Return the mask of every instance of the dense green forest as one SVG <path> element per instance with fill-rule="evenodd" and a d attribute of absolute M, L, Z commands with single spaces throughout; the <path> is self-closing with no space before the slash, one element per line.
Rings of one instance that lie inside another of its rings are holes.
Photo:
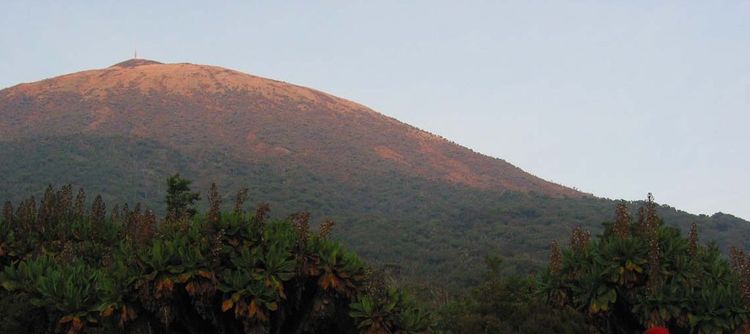
<path fill-rule="evenodd" d="M 667 328 L 673 333 L 735 333 L 750 330 L 750 260 L 740 248 L 731 248 L 729 261 L 714 243 L 701 244 L 695 223 L 684 238 L 679 229 L 665 224 L 651 196 L 632 214 L 624 201 L 612 207 L 614 220 L 603 224 L 597 236 L 581 227 L 573 228 L 566 248 L 552 242 L 548 257 L 534 274 L 518 274 L 519 263 L 500 256 L 488 256 L 483 259 L 484 274 L 465 273 L 476 285 L 450 293 L 438 287 L 427 295 L 393 266 L 365 262 L 330 238 L 336 224 L 329 219 L 313 225 L 308 212 L 298 212 L 281 219 L 270 218 L 271 208 L 266 202 L 247 212 L 248 189 L 240 189 L 234 196 L 222 196 L 215 184 L 203 195 L 191 190 L 191 182 L 176 175 L 167 181 L 163 219 L 141 205 L 107 208 L 100 195 L 89 201 L 82 189 L 76 195 L 70 185 L 55 189 L 49 186 L 39 201 L 32 197 L 16 204 L 5 202 L 0 223 L 0 315 L 0 333 L 431 333 L 640 333 L 649 328 Z M 435 279 L 431 286 L 440 287 L 443 281 Z M 203 211 L 198 204 L 202 198 L 207 204 Z"/>
<path fill-rule="evenodd" d="M 207 151 L 202 159 L 195 159 L 153 141 L 131 138 L 77 135 L 5 142 L 0 147 L 0 156 L 9 157 L 0 164 L 0 174 L 4 175 L 0 198 L 17 202 L 32 194 L 40 198 L 47 184 L 69 183 L 100 195 L 108 203 L 148 203 L 157 215 L 166 215 L 163 195 L 166 190 L 164 176 L 179 170 L 184 176 L 195 181 L 195 189 L 208 189 L 214 179 L 225 197 L 229 197 L 246 185 L 250 187 L 248 203 L 268 202 L 274 208 L 272 215 L 281 219 L 297 211 L 308 211 L 315 217 L 328 217 L 338 223 L 331 236 L 372 264 L 389 267 L 392 274 L 419 285 L 439 283 L 449 289 L 460 289 L 478 284 L 486 257 L 498 255 L 504 258 L 504 272 L 528 273 L 543 270 L 551 243 L 580 225 L 596 234 L 603 231 L 601 222 L 612 220 L 615 201 L 597 198 L 554 198 L 531 194 L 480 190 L 433 180 L 406 176 L 383 165 L 379 174 L 352 171 L 348 180 L 312 173 L 293 164 L 269 159 L 265 164 L 237 160 L 219 150 Z M 655 209 L 668 224 L 687 232 L 693 222 L 697 224 L 703 240 L 716 242 L 725 253 L 732 244 L 746 251 L 750 249 L 750 224 L 731 215 L 695 216 L 661 204 Z M 207 210 L 207 202 L 198 202 L 199 210 Z M 642 203 L 630 203 L 633 209 Z"/>

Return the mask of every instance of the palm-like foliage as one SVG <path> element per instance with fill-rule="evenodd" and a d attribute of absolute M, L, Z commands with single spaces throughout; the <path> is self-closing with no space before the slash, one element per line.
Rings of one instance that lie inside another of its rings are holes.
<path fill-rule="evenodd" d="M 380 291 L 371 291 L 370 293 L 360 296 L 355 302 L 351 304 L 351 310 L 350 315 L 357 320 L 359 332 L 368 334 L 381 333 L 398 333 L 407 334 L 428 333 L 434 320 L 431 315 L 416 307 L 415 303 L 411 300 L 402 292 L 391 288 Z"/>
<path fill-rule="evenodd" d="M 576 240 L 571 240 L 571 247 L 562 252 L 561 263 L 553 263 L 542 279 L 542 290 L 550 302 L 559 306 L 571 306 L 588 315 L 598 326 L 602 332 L 615 333 L 635 332 L 654 326 L 665 326 L 679 333 L 731 333 L 748 321 L 748 313 L 739 290 L 739 275 L 734 272 L 716 247 L 696 245 L 693 234 L 690 239 L 682 238 L 676 228 L 666 226 L 654 213 L 654 204 L 648 199 L 637 224 L 632 222 L 618 210 L 618 220 L 612 224 L 605 224 L 605 233 L 595 240 L 576 244 Z"/>
<path fill-rule="evenodd" d="M 49 189 L 40 210 L 33 200 L 25 201 L 15 213 L 7 204 L 0 226 L 0 261 L 4 266 L 0 279 L 3 296 L 20 296 L 29 300 L 28 311 L 50 320 L 45 323 L 23 323 L 27 330 L 75 333 L 98 328 L 105 331 L 136 332 L 144 327 L 153 332 L 224 333 L 265 332 L 269 333 L 350 332 L 356 330 L 359 317 L 349 317 L 350 303 L 365 298 L 366 268 L 356 255 L 343 249 L 338 243 L 327 239 L 330 223 L 320 235 L 309 232 L 308 215 L 302 214 L 283 220 L 267 220 L 267 206 L 261 206 L 254 215 L 246 214 L 242 208 L 245 195 L 238 195 L 234 213 L 219 212 L 220 197 L 214 187 L 210 197 L 212 209 L 206 214 L 171 215 L 161 222 L 138 206 L 134 209 L 114 210 L 108 220 L 100 197 L 88 213 L 81 209 L 82 196 L 74 204 L 67 186 L 57 193 Z M 397 318 L 388 328 L 423 328 L 424 314 L 414 308 L 388 310 Z"/>

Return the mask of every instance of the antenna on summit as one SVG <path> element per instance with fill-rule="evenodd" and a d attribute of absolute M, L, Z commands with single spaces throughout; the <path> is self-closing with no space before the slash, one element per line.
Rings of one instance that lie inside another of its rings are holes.
<path fill-rule="evenodd" d="M 138 58 L 137 53 L 137 49 L 134 49 L 134 55 L 133 59 L 137 59 Z"/>

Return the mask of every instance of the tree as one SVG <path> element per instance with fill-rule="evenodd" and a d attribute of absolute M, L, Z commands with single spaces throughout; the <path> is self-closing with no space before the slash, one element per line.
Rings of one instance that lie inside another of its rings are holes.
<path fill-rule="evenodd" d="M 192 181 L 182 178 L 178 172 L 177 174 L 170 176 L 167 180 L 167 186 L 168 186 L 166 198 L 167 210 L 168 215 L 176 218 L 184 216 L 192 217 L 197 213 L 194 202 L 200 199 L 200 194 L 196 192 L 192 192 L 190 188 Z"/>
<path fill-rule="evenodd" d="M 0 275 L 0 332 L 61 333 L 220 333 L 233 334 L 256 333 L 350 333 L 371 330 L 369 306 L 376 302 L 375 308 L 387 319 L 394 319 L 384 324 L 391 333 L 421 333 L 429 330 L 430 316 L 418 309 L 402 292 L 388 289 L 387 298 L 378 298 L 370 288 L 373 276 L 360 259 L 326 236 L 333 224 L 325 223 L 326 231 L 310 232 L 309 214 L 296 214 L 288 219 L 267 219 L 268 205 L 261 205 L 253 216 L 240 207 L 233 212 L 197 213 L 184 224 L 168 219 L 159 223 L 149 210 L 142 210 L 139 204 L 131 211 L 125 206 L 117 220 L 107 219 L 104 202 L 98 199 L 100 209 L 92 210 L 83 218 L 68 214 L 71 204 L 65 201 L 61 210 L 53 210 L 43 216 L 26 214 L 36 206 L 31 198 L 20 206 L 19 214 L 0 220 L 0 262 L 3 266 Z M 42 218 L 58 228 L 52 232 L 39 222 Z M 220 210 L 219 202 L 214 200 L 215 210 Z M 22 230 L 24 238 L 15 238 Z"/>
<path fill-rule="evenodd" d="M 618 207 L 615 224 L 605 223 L 605 232 L 591 241 L 585 232 L 577 228 L 571 237 L 570 249 L 553 248 L 553 260 L 542 279 L 542 292 L 550 304 L 560 307 L 572 307 L 591 319 L 602 333 L 629 333 L 642 332 L 647 328 L 666 327 L 673 333 L 731 333 L 747 323 L 749 314 L 740 290 L 740 275 L 734 271 L 715 245 L 702 246 L 697 244 L 697 229 L 692 228 L 689 238 L 683 238 L 677 228 L 667 226 L 655 213 L 655 204 L 650 196 L 639 212 L 638 222 L 631 223 L 627 210 L 622 204 Z"/>

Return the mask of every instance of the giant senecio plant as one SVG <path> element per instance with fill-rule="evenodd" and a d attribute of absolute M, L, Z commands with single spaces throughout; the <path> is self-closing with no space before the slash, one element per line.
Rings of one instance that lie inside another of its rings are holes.
<path fill-rule="evenodd" d="M 683 238 L 677 228 L 667 226 L 656 216 L 654 199 L 650 196 L 640 210 L 637 221 L 633 222 L 624 203 L 618 205 L 615 223 L 605 223 L 604 233 L 593 241 L 585 237 L 586 233 L 577 228 L 571 237 L 570 247 L 564 250 L 554 247 L 550 266 L 542 278 L 542 290 L 550 303 L 560 306 L 570 306 L 587 314 L 603 333 L 633 333 L 657 326 L 663 326 L 676 333 L 732 333 L 742 328 L 748 321 L 748 307 L 739 290 L 740 274 L 733 270 L 714 245 L 704 246 L 697 243 L 697 229 L 694 225 L 688 238 Z"/>
<path fill-rule="evenodd" d="M 208 197 L 210 210 L 205 214 L 169 214 L 165 220 L 158 220 L 151 212 L 140 207 L 111 210 L 109 219 L 101 197 L 95 200 L 90 211 L 83 208 L 84 194 L 82 190 L 74 201 L 69 186 L 57 191 L 49 187 L 40 208 L 33 198 L 22 202 L 16 211 L 9 202 L 4 207 L 0 230 L 0 264 L 4 265 L 0 278 L 0 297 L 27 301 L 21 305 L 1 303 L 5 317 L 0 323 L 0 328 L 8 331 L 80 333 L 86 331 L 148 333 L 349 333 L 368 329 L 358 311 L 368 297 L 367 283 L 371 278 L 365 265 L 356 255 L 343 249 L 337 242 L 327 239 L 333 222 L 324 223 L 319 233 L 310 232 L 309 214 L 301 213 L 282 220 L 268 220 L 268 204 L 260 205 L 255 212 L 244 212 L 243 205 L 248 190 L 243 190 L 237 195 L 233 212 L 220 212 L 221 198 L 214 185 Z M 390 308 L 394 314 L 413 314 L 417 317 L 398 316 L 401 322 L 389 324 L 388 331 L 425 332 L 430 326 L 424 315 L 411 306 L 405 310 Z"/>

